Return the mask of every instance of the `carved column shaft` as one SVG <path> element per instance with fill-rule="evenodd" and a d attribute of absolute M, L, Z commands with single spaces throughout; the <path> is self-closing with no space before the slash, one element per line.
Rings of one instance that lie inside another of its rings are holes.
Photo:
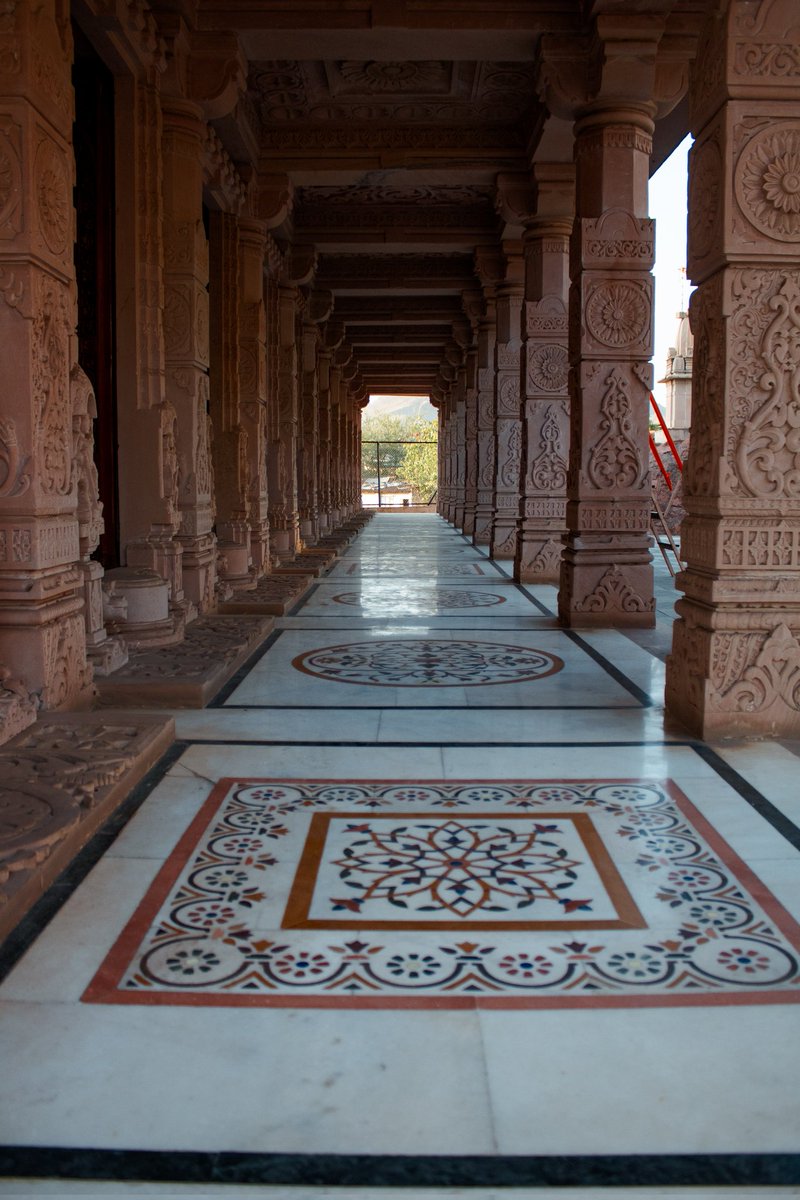
<path fill-rule="evenodd" d="M 319 535 L 318 491 L 319 412 L 317 359 L 318 333 L 317 325 L 308 319 L 302 322 L 301 351 L 301 379 L 298 462 L 298 497 L 300 533 L 305 543 L 314 543 Z"/>
<path fill-rule="evenodd" d="M 477 416 L 478 393 L 477 382 L 477 349 L 473 348 L 467 352 L 465 370 L 465 390 L 464 441 L 465 445 L 464 468 L 465 475 L 464 506 L 461 528 L 464 534 L 471 537 L 474 532 L 477 497 L 478 451 Z"/>
<path fill-rule="evenodd" d="M 459 529 L 463 528 L 466 502 L 466 392 L 467 370 L 466 364 L 459 369 L 455 387 L 455 416 L 454 420 L 455 440 L 453 495 L 453 523 Z"/>
<path fill-rule="evenodd" d="M 272 539 L 279 557 L 290 558 L 300 549 L 297 479 L 298 381 L 297 325 L 299 292 L 295 286 L 279 285 L 277 301 L 277 442 L 273 444 L 270 465 L 270 525 Z"/>
<path fill-rule="evenodd" d="M 713 14 L 702 37 L 690 95 L 692 127 L 696 139 L 691 152 L 689 191 L 689 275 L 698 286 L 691 298 L 690 317 L 694 338 L 691 444 L 684 479 L 684 500 L 688 514 L 682 526 L 682 549 L 688 565 L 677 581 L 686 595 L 678 602 L 672 654 L 668 661 L 666 697 L 669 708 L 690 730 L 703 736 L 763 734 L 796 737 L 800 731 L 800 263 L 800 107 L 795 76 L 786 75 L 788 46 L 796 43 L 797 15 L 794 6 L 733 0 L 722 15 Z"/>
<path fill-rule="evenodd" d="M 58 23 L 52 2 L 35 5 L 10 5 L 2 17 L 18 53 L 6 55 L 0 82 L 0 207 L 3 219 L 0 247 L 0 336 L 4 348 L 2 415 L 0 419 L 0 662 L 20 684 L 15 721 L 21 729 L 34 715 L 27 693 L 34 693 L 48 709 L 77 699 L 92 680 L 86 657 L 81 575 L 77 567 L 79 548 L 70 374 L 76 355 L 73 247 L 74 233 L 72 194 L 74 164 L 70 143 L 73 98 L 70 84 L 71 40 L 68 23 Z M 0 700 L 8 695 L 0 682 Z"/>
<path fill-rule="evenodd" d="M 494 481 L 496 456 L 495 445 L 495 344 L 496 336 L 494 295 L 490 293 L 486 300 L 486 314 L 479 322 L 477 340 L 477 492 L 473 540 L 475 544 L 488 546 L 490 542 L 494 509 Z"/>
<path fill-rule="evenodd" d="M 249 478 L 248 437 L 241 420 L 239 382 L 239 339 L 240 323 L 239 300 L 239 242 L 237 217 L 232 214 L 214 210 L 210 215 L 210 298 L 211 330 L 210 411 L 213 424 L 213 456 L 216 488 L 217 534 L 221 556 L 220 575 L 233 586 L 244 586 L 252 583 L 250 548 L 248 489 Z"/>
<path fill-rule="evenodd" d="M 204 124 L 196 107 L 172 101 L 162 104 L 163 138 L 164 300 L 165 400 L 176 413 L 177 454 L 180 470 L 178 505 L 180 520 L 178 539 L 183 549 L 182 565 L 185 594 L 201 611 L 208 611 L 215 603 L 216 563 L 216 539 L 213 532 L 214 504 L 208 407 L 209 383 L 208 248 L 202 219 L 203 143 Z"/>
<path fill-rule="evenodd" d="M 455 401 L 452 386 L 447 391 L 442 407 L 443 451 L 442 502 L 442 514 L 446 520 L 452 522 L 453 516 L 454 451 L 455 441 Z"/>
<path fill-rule="evenodd" d="M 335 528 L 341 521 L 341 467 L 342 421 L 341 403 L 344 389 L 340 366 L 335 366 L 331 368 L 330 379 L 330 498 L 331 502 L 330 517 L 331 527 Z"/>
<path fill-rule="evenodd" d="M 320 534 L 331 530 L 331 377 L 332 351 L 322 348 L 319 354 L 318 371 L 318 517 Z"/>
<path fill-rule="evenodd" d="M 495 396 L 495 466 L 490 551 L 493 558 L 513 559 L 516 553 L 518 521 L 522 433 L 520 402 L 520 372 L 521 350 L 520 324 L 524 290 L 524 263 L 520 246 L 515 244 L 513 248 L 506 246 L 505 278 L 496 291 Z"/>
<path fill-rule="evenodd" d="M 569 286 L 568 257 L 570 228 L 568 191 L 563 197 L 567 210 L 560 221 L 545 215 L 528 223 L 524 237 L 525 273 L 525 302 L 523 315 L 522 396 L 522 469 L 520 511 L 521 522 L 514 574 L 518 581 L 557 582 L 559 578 L 566 505 L 567 462 L 569 452 L 567 307 Z M 540 207 L 546 207 L 541 186 L 539 190 Z M 571 168 L 560 168 L 568 181 Z"/>
<path fill-rule="evenodd" d="M 266 360 L 266 314 L 263 296 L 263 265 L 265 246 L 265 229 L 263 223 L 249 218 L 240 217 L 238 221 L 239 256 L 239 377 L 240 421 L 246 437 L 247 481 L 247 499 L 251 558 L 255 575 L 260 576 L 269 570 L 269 523 L 266 460 L 267 365 Z"/>
<path fill-rule="evenodd" d="M 559 616 L 562 623 L 570 626 L 613 625 L 651 626 L 655 621 L 651 551 L 648 426 L 651 373 L 653 285 L 653 223 L 647 219 L 647 179 L 652 140 L 652 122 L 644 106 L 625 108 L 599 108 L 576 123 L 576 218 L 571 241 L 570 354 L 571 437 L 567 513 L 568 534 L 562 560 Z"/>
<path fill-rule="evenodd" d="M 142 78 L 120 77 L 116 90 L 117 141 L 127 149 L 118 159 L 116 188 L 119 228 L 117 243 L 117 394 L 119 463 L 120 533 L 128 566 L 153 570 L 169 583 L 173 611 L 183 610 L 182 546 L 176 535 L 180 525 L 179 499 L 180 483 L 177 416 L 174 406 L 165 399 L 165 320 L 162 161 L 162 116 L 155 68 Z"/>

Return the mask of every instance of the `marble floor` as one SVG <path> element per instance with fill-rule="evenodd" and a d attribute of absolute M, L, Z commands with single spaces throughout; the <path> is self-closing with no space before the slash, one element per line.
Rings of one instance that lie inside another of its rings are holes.
<path fill-rule="evenodd" d="M 530 1198 L 556 1186 L 562 1196 L 733 1197 L 800 1194 L 800 744 L 788 742 L 698 742 L 664 719 L 661 697 L 673 591 L 664 566 L 656 562 L 659 625 L 652 633 L 562 631 L 555 620 L 555 588 L 516 586 L 507 570 L 431 514 L 378 515 L 207 710 L 176 712 L 179 742 L 141 791 L 141 805 L 114 842 L 91 846 L 50 898 L 64 901 L 48 923 L 32 921 L 24 954 L 15 942 L 0 958 L 0 1060 L 7 1085 L 0 1100 L 0 1195 L 253 1195 L 275 1197 Z"/>

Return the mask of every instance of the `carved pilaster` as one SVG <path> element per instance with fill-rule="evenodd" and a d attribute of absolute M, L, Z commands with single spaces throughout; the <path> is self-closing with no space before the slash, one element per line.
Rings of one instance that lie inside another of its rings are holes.
<path fill-rule="evenodd" d="M 652 121 L 641 109 L 597 110 L 576 125 L 576 218 L 571 242 L 570 343 L 571 438 L 567 512 L 568 533 L 562 561 L 558 616 L 566 625 L 652 625 L 655 619 L 649 527 L 650 507 L 648 424 L 651 376 L 654 226 L 647 216 L 647 163 L 651 146 Z M 625 596 L 603 584 L 611 567 L 625 578 Z"/>
<path fill-rule="evenodd" d="M 496 288 L 495 396 L 494 401 L 495 423 L 495 458 L 490 551 L 493 558 L 514 559 L 517 545 L 522 437 L 520 390 L 521 339 L 520 326 L 524 289 L 524 266 L 521 243 L 504 243 L 505 264 L 503 281 Z"/>
<path fill-rule="evenodd" d="M 515 578 L 520 581 L 559 582 L 562 541 L 566 528 L 566 490 L 569 447 L 568 346 L 567 312 L 569 283 L 568 255 L 574 197 L 574 172 L 571 164 L 537 164 L 534 169 L 536 185 L 536 216 L 528 221 L 523 241 L 526 271 L 521 382 L 522 390 L 522 471 L 520 510 L 521 524 L 515 564 Z"/>
<path fill-rule="evenodd" d="M 477 342 L 477 489 L 473 538 L 475 544 L 488 546 L 490 542 L 494 509 L 494 482 L 496 455 L 495 422 L 495 363 L 496 313 L 494 285 L 491 275 L 496 279 L 499 273 L 499 266 L 496 262 L 487 266 L 482 277 L 484 281 L 484 313 L 478 323 Z"/>
<path fill-rule="evenodd" d="M 265 230 L 262 222 L 240 216 L 238 223 L 239 255 L 239 382 L 240 422 L 246 437 L 247 506 L 250 537 L 250 552 L 254 575 L 259 577 L 269 570 L 269 524 L 266 461 L 266 409 L 267 405 L 266 318 L 263 281 L 263 262 L 266 245 Z"/>
<path fill-rule="evenodd" d="M 238 221 L 233 214 L 213 210 L 210 223 L 210 278 L 209 293 L 211 324 L 210 412 L 213 429 L 213 457 L 216 486 L 217 534 L 221 557 L 220 576 L 234 587 L 250 586 L 254 578 L 251 569 L 249 514 L 249 486 L 250 480 L 248 434 L 242 423 L 239 384 L 240 283 Z"/>
<path fill-rule="evenodd" d="M 277 306 L 277 379 L 275 439 L 271 442 L 268 469 L 270 492 L 270 522 L 271 540 L 279 557 L 286 558 L 293 556 L 300 548 L 296 455 L 298 428 L 298 378 L 297 323 L 299 292 L 295 286 L 280 285 L 278 289 Z"/>
<path fill-rule="evenodd" d="M 690 95 L 695 142 L 691 153 L 689 193 L 689 274 L 698 287 L 691 297 L 690 314 L 694 343 L 691 447 L 685 474 L 682 549 L 688 566 L 677 581 L 686 595 L 678 602 L 672 654 L 667 664 L 667 706 L 688 728 L 704 736 L 735 734 L 799 735 L 800 719 L 800 417 L 800 103 L 788 48 L 796 32 L 796 13 L 791 5 L 732 1 L 724 13 L 711 16 L 702 38 Z"/>
<path fill-rule="evenodd" d="M 7 58 L 0 88 L 0 208 L 3 217 L 0 244 L 0 338 L 3 348 L 3 393 L 0 420 L 0 609 L 1 715 L 8 715 L 15 729 L 24 725 L 40 702 L 46 709 L 78 701 L 91 684 L 91 668 L 87 665 L 79 539 L 77 475 L 73 458 L 73 423 L 70 374 L 76 358 L 73 191 L 74 163 L 70 143 L 73 97 L 70 81 L 72 48 L 68 25 L 58 21 L 55 4 L 46 1 L 36 5 L 5 5 L 2 27 L 17 49 Z M 18 703 L 5 704 L 10 689 Z"/>
<path fill-rule="evenodd" d="M 452 522 L 458 529 L 463 528 L 466 502 L 466 411 L 467 369 L 466 362 L 459 369 L 454 388 L 454 437 L 453 466 L 454 474 L 452 496 Z"/>
<path fill-rule="evenodd" d="M 209 405 L 209 377 L 208 248 L 202 219 L 203 145 L 205 126 L 196 107 L 175 101 L 162 104 L 163 152 L 164 310 L 165 398 L 176 414 L 177 450 L 180 473 L 178 540 L 182 547 L 183 584 L 187 598 L 202 612 L 208 612 L 216 603 L 216 538 L 214 534 L 214 477 L 212 468 Z"/>

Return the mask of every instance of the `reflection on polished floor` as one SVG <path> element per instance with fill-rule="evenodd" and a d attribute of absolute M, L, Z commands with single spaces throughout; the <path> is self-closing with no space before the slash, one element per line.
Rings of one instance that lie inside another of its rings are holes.
<path fill-rule="evenodd" d="M 663 722 L 663 661 L 672 601 L 669 577 L 659 578 L 659 630 L 630 637 L 617 631 L 569 632 L 557 627 L 553 587 L 523 587 L 436 516 L 378 515 L 294 612 L 279 621 L 263 655 L 205 711 L 177 713 L 181 744 L 140 809 L 0 986 L 0 1056 L 15 1087 L 3 1089 L 1 1194 L 127 1194 L 123 1180 L 192 1181 L 196 1189 L 145 1187 L 141 1194 L 244 1195 L 252 1183 L 258 1196 L 532 1197 L 549 1185 L 566 1195 L 682 1196 L 796 1194 L 800 1113 L 800 799 L 797 743 L 698 743 Z M 13 1181 L 37 1173 L 116 1182 Z"/>

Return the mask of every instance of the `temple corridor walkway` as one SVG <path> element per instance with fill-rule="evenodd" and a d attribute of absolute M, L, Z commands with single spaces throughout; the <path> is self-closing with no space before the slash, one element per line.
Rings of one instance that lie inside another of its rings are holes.
<path fill-rule="evenodd" d="M 800 1125 L 800 912 L 798 746 L 783 742 L 704 745 L 665 725 L 660 701 L 671 614 L 669 580 L 659 584 L 659 631 L 635 638 L 613 631 L 571 633 L 557 627 L 553 587 L 522 587 L 437 516 L 381 513 L 272 635 L 262 656 L 205 711 L 176 713 L 180 743 L 140 809 L 0 987 L 1 1130 L 3 1175 L 39 1173 L 51 1181 L 0 1182 L 1 1194 L 343 1196 L 450 1197 L 534 1196 L 534 1185 L 570 1183 L 561 1196 L 585 1195 L 592 1184 L 661 1186 L 624 1194 L 708 1196 L 711 1184 L 739 1184 L 721 1195 L 795 1194 L 793 1183 Z M 230 1188 L 68 1182 L 69 1177 L 272 1184 Z"/>

